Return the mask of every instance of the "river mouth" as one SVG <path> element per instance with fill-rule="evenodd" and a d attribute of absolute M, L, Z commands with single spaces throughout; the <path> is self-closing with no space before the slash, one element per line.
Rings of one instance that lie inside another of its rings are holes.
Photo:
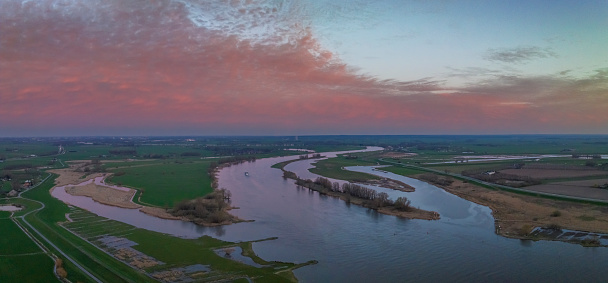
<path fill-rule="evenodd" d="M 282 179 L 282 170 L 270 168 L 273 164 L 298 158 L 293 156 L 262 159 L 224 168 L 218 173 L 219 185 L 232 191 L 232 205 L 240 208 L 230 212 L 241 218 L 255 221 L 217 227 L 201 227 L 188 222 L 160 219 L 132 210 L 105 206 L 100 209 L 90 208 L 98 205 L 88 198 L 84 208 L 100 215 L 142 228 L 186 238 L 196 238 L 204 235 L 235 242 L 279 237 L 275 240 L 252 243 L 256 255 L 266 260 L 301 263 L 316 259 L 319 263 L 294 270 L 295 277 L 304 282 L 379 282 L 428 281 L 438 282 L 453 281 L 481 282 L 494 281 L 600 281 L 608 277 L 608 271 L 602 265 L 608 258 L 606 249 L 585 248 L 581 246 L 558 242 L 524 242 L 499 236 L 494 233 L 494 221 L 489 208 L 463 200 L 429 184 L 413 179 L 406 182 L 416 188 L 416 192 L 408 193 L 383 189 L 393 198 L 402 195 L 412 200 L 412 205 L 439 212 L 442 218 L 436 221 L 412 220 L 379 214 L 372 210 L 348 204 L 338 199 L 321 195 L 308 189 L 298 188 L 292 180 Z M 303 160 L 288 164 L 290 170 L 305 178 L 314 177 L 307 169 L 314 160 Z M 349 168 L 372 171 L 371 167 Z"/>

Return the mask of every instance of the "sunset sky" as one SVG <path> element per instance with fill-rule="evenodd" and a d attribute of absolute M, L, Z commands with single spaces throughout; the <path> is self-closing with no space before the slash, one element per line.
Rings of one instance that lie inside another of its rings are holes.
<path fill-rule="evenodd" d="M 0 136 L 127 135 L 296 135 L 331 134 L 608 134 L 608 1 L 417 1 L 255 0 L 38 0 L 24 1 L 2 0 L 0 4 Z"/>

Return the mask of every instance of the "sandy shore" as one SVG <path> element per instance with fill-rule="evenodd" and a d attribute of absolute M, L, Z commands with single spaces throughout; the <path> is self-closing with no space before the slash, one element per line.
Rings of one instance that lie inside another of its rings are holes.
<path fill-rule="evenodd" d="M 497 233 L 504 236 L 518 238 L 525 238 L 527 233 L 534 227 L 545 227 L 555 224 L 564 229 L 568 229 L 601 233 L 608 233 L 608 207 L 596 205 L 550 199 L 488 189 L 467 183 L 456 179 L 451 185 L 447 186 L 436 185 L 453 194 L 465 199 L 491 208 L 495 221 Z M 555 211 L 559 211 L 559 216 L 556 215 Z"/>
<path fill-rule="evenodd" d="M 68 194 L 79 196 L 84 196 L 91 197 L 95 201 L 103 204 L 132 209 L 143 207 L 140 205 L 136 204 L 131 201 L 132 198 L 136 192 L 135 190 L 131 189 L 128 191 L 123 191 L 115 189 L 109 187 L 101 186 L 94 184 L 89 184 L 81 186 L 67 186 L 65 190 Z"/>
<path fill-rule="evenodd" d="M 181 220 L 181 218 L 179 217 L 174 216 L 167 212 L 167 210 L 162 208 L 156 207 L 154 207 L 142 206 L 139 210 L 144 213 L 153 216 L 164 219 L 177 220 Z"/>
<path fill-rule="evenodd" d="M 81 160 L 79 161 L 69 161 L 65 163 L 69 166 L 69 168 L 48 170 L 47 172 L 53 173 L 59 175 L 55 180 L 55 185 L 58 186 L 71 185 L 75 185 L 104 175 L 104 173 L 98 173 L 88 174 L 84 172 L 78 172 L 77 170 L 81 169 L 87 165 L 91 161 L 87 160 Z"/>

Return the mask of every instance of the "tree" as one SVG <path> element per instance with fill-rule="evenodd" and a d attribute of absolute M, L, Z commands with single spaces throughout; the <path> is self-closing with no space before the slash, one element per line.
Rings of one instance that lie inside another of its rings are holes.
<path fill-rule="evenodd" d="M 219 193 L 222 199 L 225 200 L 230 200 L 231 196 L 231 192 L 228 190 L 224 188 L 223 188 L 219 190 Z"/>
<path fill-rule="evenodd" d="M 381 193 L 378 193 L 376 199 L 375 199 L 379 207 L 387 206 L 387 205 L 391 204 L 391 202 L 387 193 L 383 192 L 379 192 Z"/>
<path fill-rule="evenodd" d="M 407 211 L 411 209 L 410 205 L 411 203 L 412 202 L 405 197 L 399 197 L 395 200 L 394 204 L 395 208 L 396 208 L 403 211 Z"/>
<path fill-rule="evenodd" d="M 340 184 L 338 182 L 334 182 L 332 185 L 332 191 L 337 192 L 341 192 L 340 188 Z"/>

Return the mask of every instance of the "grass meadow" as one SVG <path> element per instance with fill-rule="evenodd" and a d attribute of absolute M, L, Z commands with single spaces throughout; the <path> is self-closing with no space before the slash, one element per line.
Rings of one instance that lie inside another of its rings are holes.
<path fill-rule="evenodd" d="M 0 238 L 0 282 L 59 282 L 53 273 L 54 261 L 39 247 L 9 218 L 11 212 L 0 211 L 0 230 L 3 234 Z"/>
<path fill-rule="evenodd" d="M 366 166 L 375 165 L 376 162 L 358 159 L 348 159 L 344 156 L 339 156 L 339 157 L 322 160 L 315 163 L 315 167 L 310 169 L 310 172 L 326 177 L 350 181 L 353 182 L 359 180 L 375 179 L 379 179 L 379 177 L 373 175 L 362 173 L 349 171 L 341 169 L 342 167 L 351 166 L 360 166 L 358 165 Z"/>
<path fill-rule="evenodd" d="M 181 200 L 192 199 L 202 196 L 212 192 L 211 181 L 207 173 L 211 160 L 201 160 L 199 161 L 165 161 L 158 163 L 135 165 L 131 167 L 121 167 L 117 168 L 107 167 L 111 172 L 117 173 L 109 181 L 113 183 L 135 188 L 142 192 L 140 201 L 144 204 L 150 204 L 155 206 L 170 207 Z"/>

